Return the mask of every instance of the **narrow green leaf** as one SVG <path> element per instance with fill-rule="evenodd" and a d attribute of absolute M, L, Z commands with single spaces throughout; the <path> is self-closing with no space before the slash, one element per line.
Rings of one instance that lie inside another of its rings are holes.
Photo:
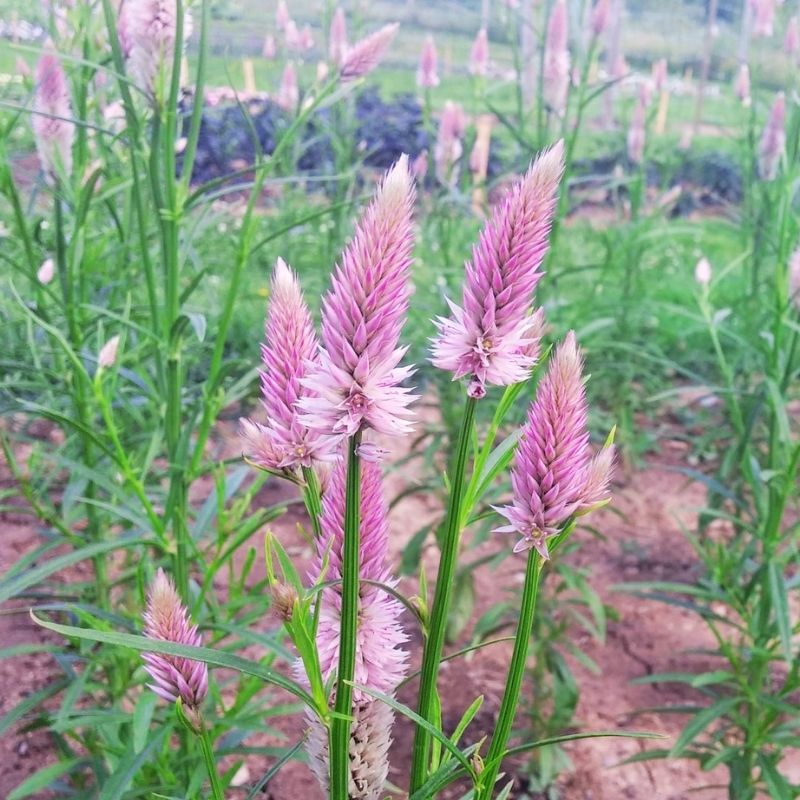
<path fill-rule="evenodd" d="M 115 771 L 103 784 L 98 800 L 121 800 L 141 766 L 149 759 L 153 751 L 160 747 L 168 728 L 161 728 L 142 751 L 137 754 L 132 748 L 119 762 Z"/>
<path fill-rule="evenodd" d="M 0 737 L 17 722 L 34 709 L 45 700 L 55 695 L 70 683 L 66 678 L 53 682 L 42 689 L 30 695 L 8 711 L 0 720 Z"/>
<path fill-rule="evenodd" d="M 46 789 L 54 781 L 63 775 L 73 771 L 89 763 L 87 758 L 77 758 L 51 764 L 37 771 L 12 790 L 7 797 L 7 800 L 21 800 Z"/>
<path fill-rule="evenodd" d="M 142 693 L 138 701 L 134 710 L 132 722 L 133 733 L 132 740 L 133 752 L 138 754 L 143 751 L 146 743 L 152 718 L 157 702 L 157 696 L 152 692 L 147 691 Z"/>
<path fill-rule="evenodd" d="M 670 752 L 670 757 L 674 758 L 682 755 L 686 749 L 695 739 L 698 735 L 717 719 L 724 716 L 737 707 L 741 701 L 739 697 L 734 697 L 721 700 L 700 712 L 685 726 Z"/>
<path fill-rule="evenodd" d="M 792 660 L 792 626 L 786 589 L 783 575 L 776 561 L 770 561 L 767 566 L 767 571 L 769 590 L 778 629 L 786 661 L 791 664 Z"/>

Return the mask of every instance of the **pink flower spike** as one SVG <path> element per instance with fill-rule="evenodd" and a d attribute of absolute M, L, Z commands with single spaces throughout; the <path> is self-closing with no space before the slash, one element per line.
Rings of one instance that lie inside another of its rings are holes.
<path fill-rule="evenodd" d="M 340 68 L 340 76 L 343 81 L 349 81 L 363 77 L 372 71 L 379 63 L 388 47 L 394 38 L 399 28 L 399 23 L 394 23 L 385 26 L 356 43 L 349 51 Z"/>
<path fill-rule="evenodd" d="M 459 173 L 458 162 L 463 152 L 462 141 L 467 123 L 467 119 L 462 107 L 458 104 L 447 100 L 442 111 L 439 123 L 434 153 L 434 161 L 436 177 L 440 184 L 453 188 L 457 182 Z"/>
<path fill-rule="evenodd" d="M 40 266 L 37 272 L 37 280 L 43 285 L 49 284 L 53 279 L 55 275 L 55 261 L 51 258 L 47 258 Z"/>
<path fill-rule="evenodd" d="M 793 16 L 788 21 L 784 39 L 784 52 L 791 57 L 796 57 L 800 49 L 800 22 L 797 16 Z"/>
<path fill-rule="evenodd" d="M 289 113 L 296 113 L 299 103 L 299 90 L 296 70 L 292 62 L 287 62 L 282 73 L 281 83 L 275 98 L 275 103 Z"/>
<path fill-rule="evenodd" d="M 515 547 L 515 552 L 533 548 L 545 559 L 549 558 L 547 540 L 559 533 L 563 526 L 586 502 L 587 472 L 590 466 L 587 421 L 587 407 L 582 372 L 582 359 L 574 333 L 570 331 L 551 359 L 548 369 L 538 388 L 536 398 L 529 410 L 526 423 L 522 430 L 511 476 L 513 504 L 496 510 L 506 518 L 509 524 L 495 530 L 522 534 L 522 538 Z M 591 491 L 604 491 L 602 487 Z"/>
<path fill-rule="evenodd" d="M 750 5 L 753 12 L 753 35 L 756 37 L 772 37 L 774 30 L 774 22 L 777 0 L 750 0 Z"/>
<path fill-rule="evenodd" d="M 316 461 L 330 457 L 328 445 L 321 436 L 304 425 L 299 418 L 298 402 L 309 395 L 309 391 L 301 385 L 309 366 L 317 356 L 318 344 L 311 318 L 296 277 L 283 260 L 279 258 L 275 266 L 271 287 L 271 297 L 266 325 L 266 338 L 261 350 L 265 370 L 261 374 L 262 401 L 267 417 L 267 425 L 262 425 L 249 420 L 241 420 L 241 434 L 246 443 L 248 455 L 257 465 L 270 470 L 293 469 L 312 466 Z"/>
<path fill-rule="evenodd" d="M 607 504 L 610 500 L 610 484 L 613 474 L 616 455 L 616 448 L 612 445 L 607 445 L 600 450 L 591 460 L 586 470 L 582 499 L 577 514 L 582 516 Z"/>
<path fill-rule="evenodd" d="M 800 309 L 800 248 L 795 250 L 790 258 L 788 275 L 789 281 L 789 299 L 799 311 Z"/>
<path fill-rule="evenodd" d="M 115 335 L 103 345 L 99 352 L 97 361 L 98 367 L 107 369 L 113 366 L 117 359 L 120 337 L 119 335 Z"/>
<path fill-rule="evenodd" d="M 418 86 L 423 89 L 428 89 L 437 87 L 440 82 L 438 74 L 438 57 L 433 36 L 429 35 L 425 39 L 421 53 L 419 66 L 417 72 L 416 78 Z"/>
<path fill-rule="evenodd" d="M 340 66 L 344 63 L 348 50 L 346 20 L 344 12 L 341 7 L 337 7 L 332 17 L 329 36 L 329 57 L 331 62 L 336 66 Z"/>
<path fill-rule="evenodd" d="M 274 35 L 270 33 L 265 36 L 262 48 L 262 57 L 267 60 L 274 60 L 277 53 L 277 48 Z"/>
<path fill-rule="evenodd" d="M 771 108 L 769 116 L 761 137 L 759 148 L 759 177 L 765 181 L 772 181 L 777 177 L 782 157 L 784 153 L 786 137 L 785 130 L 785 117 L 786 113 L 784 93 L 779 91 Z"/>
<path fill-rule="evenodd" d="M 668 65 L 666 57 L 653 62 L 651 69 L 651 76 L 654 88 L 657 93 L 659 93 L 665 88 L 668 77 Z"/>
<path fill-rule="evenodd" d="M 72 170 L 72 146 L 76 127 L 69 120 L 72 116 L 69 90 L 65 74 L 59 59 L 49 43 L 36 66 L 32 121 L 33 133 L 40 162 L 48 182 L 52 184 L 60 173 L 68 177 Z"/>
<path fill-rule="evenodd" d="M 470 396 L 481 397 L 486 384 L 505 386 L 525 380 L 535 362 L 537 339 L 544 318 L 531 313 L 534 290 L 542 274 L 539 270 L 548 249 L 548 238 L 556 206 L 557 192 L 564 168 L 564 144 L 560 140 L 556 145 L 540 154 L 524 176 L 495 208 L 473 249 L 472 260 L 466 264 L 466 276 L 461 307 L 449 301 L 452 316 L 435 321 L 439 332 L 432 347 L 432 364 L 453 373 L 453 380 L 471 375 Z"/>
<path fill-rule="evenodd" d="M 400 332 L 405 321 L 411 289 L 409 279 L 413 246 L 412 215 L 415 193 L 407 158 L 404 154 L 387 173 L 361 220 L 332 277 L 332 287 L 322 301 L 322 348 L 318 364 L 312 366 L 303 383 L 314 396 L 303 397 L 299 403 L 304 424 L 329 436 L 340 438 L 368 428 L 387 434 L 406 434 L 410 429 L 408 404 L 417 397 L 400 385 L 412 372 L 411 368 L 398 366 L 407 348 L 398 347 Z"/>
<path fill-rule="evenodd" d="M 749 106 L 751 102 L 751 87 L 749 67 L 746 63 L 742 63 L 739 68 L 734 85 L 734 91 L 737 97 L 744 106 Z"/>
<path fill-rule="evenodd" d="M 287 25 L 290 21 L 291 17 L 285 0 L 278 0 L 275 13 L 275 20 L 276 28 L 280 31 L 285 31 Z"/>
<path fill-rule="evenodd" d="M 592 10 L 591 21 L 591 32 L 594 38 L 601 36 L 607 28 L 611 13 L 611 0 L 597 0 Z"/>
<path fill-rule="evenodd" d="M 471 47 L 469 65 L 469 71 L 471 75 L 484 77 L 488 74 L 489 58 L 489 50 L 488 35 L 485 28 L 481 28 L 478 33 Z"/>
<path fill-rule="evenodd" d="M 199 708 L 208 693 L 208 671 L 206 663 L 181 657 L 150 653 L 144 653 L 145 668 L 154 682 L 150 687 L 155 693 L 169 702 L 176 702 L 179 697 L 190 720 L 197 725 Z M 198 647 L 203 644 L 196 625 L 192 625 L 186 607 L 182 604 L 174 586 L 163 570 L 159 568 L 156 577 L 149 590 L 147 609 L 144 615 L 145 635 L 151 639 Z"/>
<path fill-rule="evenodd" d="M 552 111 L 559 116 L 563 115 L 565 111 L 570 80 L 570 56 L 568 48 L 568 12 L 566 0 L 556 0 L 551 12 L 548 23 L 543 66 L 544 99 Z"/>

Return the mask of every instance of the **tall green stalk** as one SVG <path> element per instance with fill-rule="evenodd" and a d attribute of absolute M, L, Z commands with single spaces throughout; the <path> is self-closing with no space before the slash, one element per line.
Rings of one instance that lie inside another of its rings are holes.
<path fill-rule="evenodd" d="M 209 778 L 210 783 L 214 800 L 225 800 L 224 794 L 221 784 L 213 753 L 213 746 L 209 736 L 208 730 L 203 721 L 201 721 L 201 729 L 198 735 L 198 738 Z"/>
<path fill-rule="evenodd" d="M 534 548 L 529 551 L 519 618 L 515 638 L 514 648 L 498 717 L 485 763 L 485 768 L 481 775 L 481 786 L 476 795 L 476 800 L 491 800 L 495 783 L 515 718 L 523 676 L 525 669 L 539 586 L 544 561 Z"/>
<path fill-rule="evenodd" d="M 340 637 L 335 706 L 330 731 L 330 787 L 332 800 L 348 800 L 349 766 L 349 747 L 351 724 L 353 681 L 355 669 L 356 639 L 358 622 L 360 554 L 360 462 L 358 453 L 361 437 L 360 432 L 349 438 L 347 461 L 342 578 L 342 592 Z"/>
<path fill-rule="evenodd" d="M 418 704 L 418 714 L 426 720 L 432 722 L 437 703 L 437 676 L 441 661 L 461 533 L 461 510 L 466 484 L 465 479 L 466 465 L 471 442 L 477 400 L 468 397 L 465 407 L 450 479 L 451 488 L 446 517 L 444 534 L 429 627 L 423 654 Z M 427 776 L 430 741 L 429 733 L 418 725 L 415 732 L 411 771 L 410 793 L 416 791 L 424 782 Z"/>

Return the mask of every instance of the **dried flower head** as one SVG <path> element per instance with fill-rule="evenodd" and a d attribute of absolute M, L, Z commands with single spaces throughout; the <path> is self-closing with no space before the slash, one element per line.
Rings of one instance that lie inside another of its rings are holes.
<path fill-rule="evenodd" d="M 54 53 L 51 46 L 47 45 L 43 54 L 37 64 L 35 75 L 35 90 L 33 105 L 32 125 L 36 147 L 41 165 L 47 179 L 51 184 L 61 174 L 68 176 L 72 170 L 72 147 L 75 131 L 74 124 L 69 121 L 72 115 L 69 90 L 65 74 L 58 56 Z"/>
<path fill-rule="evenodd" d="M 467 263 L 462 306 L 450 302 L 451 318 L 439 318 L 436 323 L 439 333 L 434 342 L 432 360 L 435 366 L 453 372 L 453 380 L 470 375 L 469 395 L 483 397 L 486 385 L 509 385 L 526 379 L 535 361 L 536 333 L 542 319 L 530 313 L 534 290 L 542 274 L 539 270 L 548 248 L 548 238 L 556 205 L 557 191 L 564 167 L 564 147 L 561 141 L 534 160 L 526 174 L 496 207 L 473 250 L 472 260 Z"/>
<path fill-rule="evenodd" d="M 397 33 L 399 26 L 398 22 L 383 27 L 374 33 L 357 42 L 348 52 L 340 68 L 340 76 L 343 81 L 354 80 L 363 77 L 372 71 L 378 64 Z"/>
<path fill-rule="evenodd" d="M 363 216 L 332 277 L 332 287 L 322 301 L 322 347 L 318 364 L 311 369 L 303 384 L 317 396 L 301 398 L 299 404 L 303 411 L 302 421 L 311 428 L 333 437 L 349 436 L 368 427 L 385 434 L 401 434 L 410 431 L 408 404 L 415 398 L 401 383 L 412 373 L 410 368 L 398 366 L 407 348 L 398 346 L 400 333 L 405 320 L 411 289 L 409 280 L 413 246 L 412 213 L 415 194 L 407 158 L 404 154 L 387 173 Z"/>

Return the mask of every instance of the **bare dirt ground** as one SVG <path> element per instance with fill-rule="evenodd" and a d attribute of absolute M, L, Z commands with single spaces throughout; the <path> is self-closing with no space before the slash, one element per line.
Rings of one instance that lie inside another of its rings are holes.
<path fill-rule="evenodd" d="M 601 511 L 591 522 L 606 536 L 604 541 L 579 531 L 583 544 L 574 559 L 591 571 L 592 583 L 603 599 L 617 610 L 619 621 L 611 622 L 605 644 L 586 637 L 575 640 L 601 668 L 597 676 L 574 664 L 582 692 L 576 728 L 580 730 L 647 730 L 666 735 L 667 743 L 611 739 L 573 743 L 568 750 L 576 768 L 559 782 L 560 797 L 567 800 L 679 800 L 697 797 L 718 800 L 727 798 L 724 773 L 703 773 L 690 761 L 677 761 L 619 765 L 624 759 L 649 746 L 669 746 L 685 720 L 678 716 L 653 712 L 636 715 L 636 710 L 684 703 L 694 699 L 690 689 L 663 684 L 631 685 L 632 680 L 655 672 L 683 670 L 707 666 L 684 652 L 711 644 L 700 618 L 674 607 L 643 601 L 614 589 L 620 582 L 654 579 L 691 580 L 698 567 L 680 528 L 694 525 L 694 510 L 703 504 L 704 490 L 670 469 L 682 460 L 681 442 L 666 440 L 641 470 L 618 475 L 614 489 L 614 511 Z M 474 742 L 491 729 L 504 683 L 510 647 L 500 644 L 443 666 L 440 680 L 447 724 L 454 726 L 464 710 L 479 693 L 485 695 L 485 703 L 466 738 Z M 0 798 L 4 796 L 26 776 L 54 758 L 47 732 L 24 732 L 24 720 L 0 741 Z M 46 653 L 0 660 L 0 716 L 58 677 L 58 669 Z M 496 571 L 484 567 L 478 573 L 475 617 L 522 585 L 523 560 L 519 557 L 506 559 Z M 19 557 L 39 542 L 37 529 L 24 514 L 5 514 L 1 518 L 0 573 L 4 573 Z M 416 497 L 401 501 L 392 511 L 392 552 L 396 558 L 423 521 L 438 513 L 431 499 Z M 269 785 L 265 799 L 323 798 L 306 766 L 290 762 Z M 48 640 L 25 613 L 0 615 L 0 642 L 4 646 Z M 390 780 L 401 786 L 405 784 L 413 731 L 402 720 L 396 726 Z M 296 532 L 297 517 L 290 517 L 273 527 L 302 563 L 311 556 L 310 550 Z M 302 720 L 286 718 L 277 725 L 291 741 L 302 735 Z M 413 474 L 413 463 L 390 478 L 390 496 Z M 251 780 L 258 778 L 268 763 L 255 758 L 246 765 Z M 259 500 L 273 503 L 286 489 L 269 484 Z M 436 553 L 431 545 L 424 558 L 429 573 L 435 570 Z M 412 634 L 413 664 L 418 663 L 421 637 Z M 402 692 L 400 699 L 413 705 L 414 685 Z M 475 556 L 498 548 L 495 539 L 474 552 Z M 410 596 L 416 592 L 416 583 L 406 579 L 402 587 Z M 63 580 L 86 578 L 80 570 L 65 575 Z M 230 797 L 245 796 L 234 789 Z"/>

